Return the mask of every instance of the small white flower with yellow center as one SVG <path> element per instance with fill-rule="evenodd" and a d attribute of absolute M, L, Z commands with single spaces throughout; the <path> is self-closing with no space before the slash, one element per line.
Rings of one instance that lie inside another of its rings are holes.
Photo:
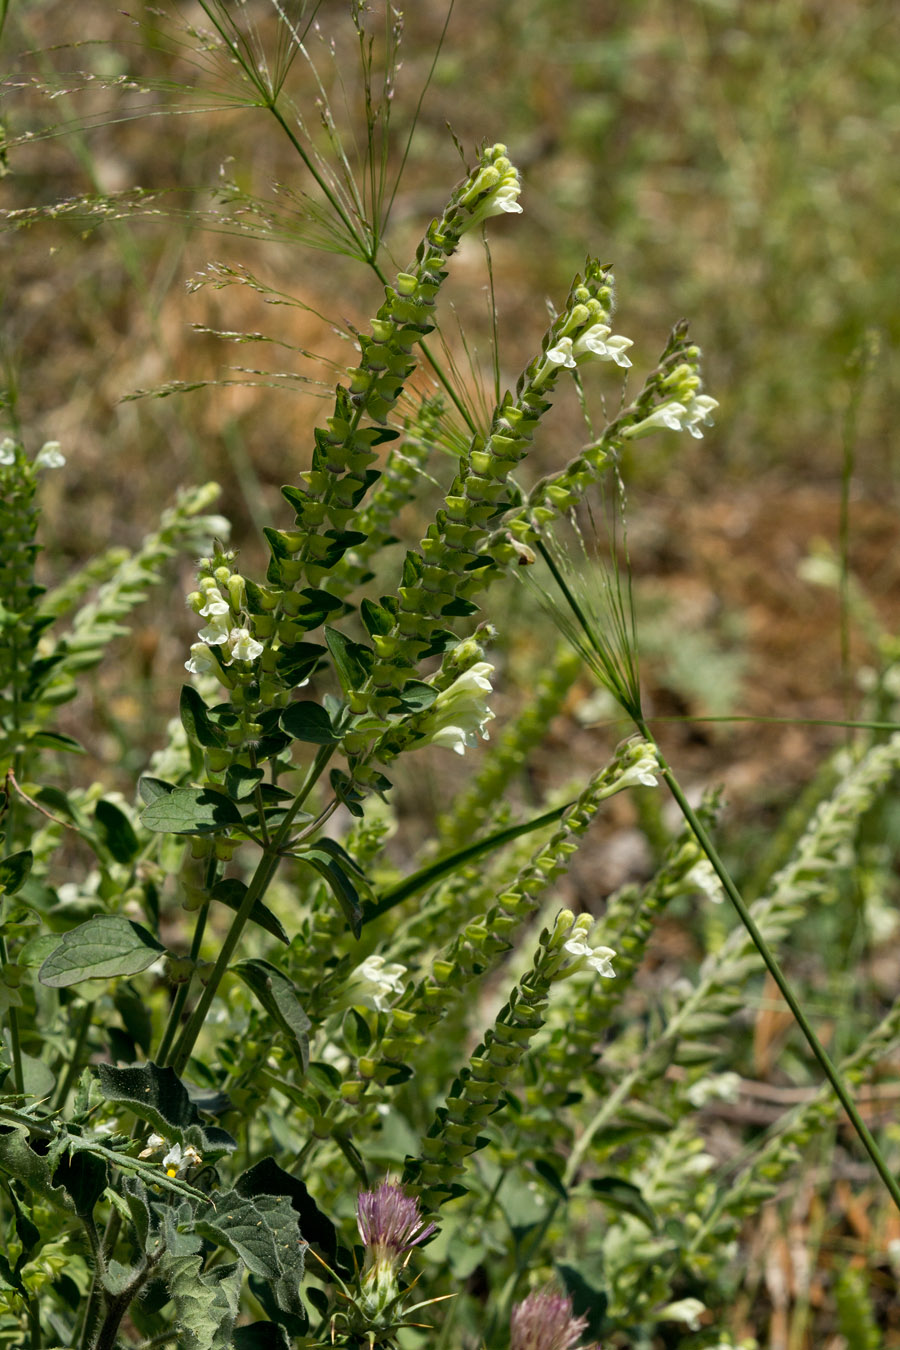
<path fill-rule="evenodd" d="M 202 1156 L 194 1146 L 189 1144 L 185 1146 L 175 1143 L 166 1154 L 162 1160 L 162 1164 L 170 1178 L 181 1178 L 192 1168 L 202 1164 Z"/>

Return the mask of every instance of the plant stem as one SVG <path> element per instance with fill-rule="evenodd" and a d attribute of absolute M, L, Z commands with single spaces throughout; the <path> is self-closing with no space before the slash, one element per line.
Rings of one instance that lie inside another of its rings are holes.
<path fill-rule="evenodd" d="M 281 849 L 289 836 L 293 821 L 335 750 L 334 745 L 320 747 L 305 783 L 295 798 L 269 848 L 263 852 L 239 909 L 227 934 L 208 982 L 185 1027 L 170 1058 L 171 1065 L 177 1074 L 182 1073 L 204 1024 L 207 1014 L 255 903 L 264 895 L 276 872 L 281 858 Z"/>
<path fill-rule="evenodd" d="M 86 1002 L 83 1006 L 77 1027 L 75 1041 L 65 1075 L 59 1082 L 51 1101 L 51 1110 L 60 1110 L 64 1107 L 68 1094 L 79 1074 L 81 1055 L 90 1029 L 94 1003 Z"/>
<path fill-rule="evenodd" d="M 19 1095 L 24 1094 L 24 1082 L 17 1012 L 16 1007 L 10 1006 L 7 1010 L 6 1020 L 9 1033 L 9 1039 L 12 1058 L 13 1084 L 15 1092 Z M 4 936 L 0 935 L 0 966 L 5 965 L 8 959 L 7 949 Z"/>
<path fill-rule="evenodd" d="M 660 770 L 668 787 L 706 856 L 713 867 L 750 937 L 757 949 L 809 1046 L 867 1152 L 896 1207 L 900 1211 L 900 1186 L 888 1167 L 878 1146 L 860 1114 L 841 1076 L 819 1040 L 771 950 L 762 935 L 703 824 L 689 803 L 674 774 L 657 747 Z M 643 719 L 636 719 L 637 728 L 646 739 L 655 745 L 655 741 Z"/>

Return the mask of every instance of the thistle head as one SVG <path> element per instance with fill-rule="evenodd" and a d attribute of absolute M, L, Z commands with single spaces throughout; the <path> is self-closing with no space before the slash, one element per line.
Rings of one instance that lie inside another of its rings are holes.
<path fill-rule="evenodd" d="M 360 1193 L 358 1198 L 357 1217 L 359 1231 L 367 1252 L 367 1258 L 373 1266 L 396 1266 L 404 1255 L 427 1239 L 437 1228 L 433 1222 L 426 1224 L 420 1214 L 417 1199 L 406 1196 L 399 1185 L 386 1181 L 374 1191 Z"/>
<path fill-rule="evenodd" d="M 573 1316 L 573 1306 L 570 1298 L 551 1289 L 530 1293 L 524 1300 L 513 1307 L 510 1326 L 510 1350 L 573 1350 L 587 1325 L 587 1318 Z"/>

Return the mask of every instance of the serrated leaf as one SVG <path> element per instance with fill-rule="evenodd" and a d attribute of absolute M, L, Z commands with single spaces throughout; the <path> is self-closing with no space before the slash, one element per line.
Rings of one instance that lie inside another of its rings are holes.
<path fill-rule="evenodd" d="M 152 1062 L 139 1066 L 119 1067 L 101 1063 L 97 1068 L 100 1089 L 105 1100 L 125 1104 L 134 1115 L 152 1125 L 166 1138 L 182 1143 L 189 1142 L 187 1131 L 193 1127 L 203 1135 L 203 1148 L 212 1151 L 232 1150 L 236 1145 L 232 1137 L 222 1129 L 203 1125 L 199 1111 L 190 1098 L 185 1086 L 170 1066 L 162 1068 Z"/>
<path fill-rule="evenodd" d="M 33 854 L 31 850 L 23 850 L 9 855 L 0 861 L 0 892 L 9 895 L 15 894 L 25 882 L 31 870 L 33 863 Z"/>
<path fill-rule="evenodd" d="M 132 825 L 126 814 L 113 803 L 101 798 L 97 803 L 94 816 L 100 838 L 116 862 L 127 865 L 131 862 L 139 850 L 139 841 Z"/>
<path fill-rule="evenodd" d="M 48 1200 L 56 1207 L 70 1214 L 74 1214 L 74 1207 L 71 1198 L 64 1188 L 55 1186 L 52 1180 L 61 1147 L 58 1140 L 51 1148 L 51 1156 L 42 1156 L 30 1147 L 27 1129 L 22 1127 L 4 1128 L 0 1135 L 0 1172 L 23 1183 L 32 1192 Z"/>
<path fill-rule="evenodd" d="M 333 729 L 329 715 L 323 707 L 310 700 L 290 703 L 281 715 L 280 724 L 284 731 L 295 740 L 307 743 L 324 745 L 335 744 L 340 738 Z"/>
<path fill-rule="evenodd" d="M 148 968 L 166 950 L 147 929 L 119 915 L 98 915 L 64 934 L 60 943 L 40 967 L 38 977 L 41 983 L 52 988 L 67 987 L 88 979 L 109 978 L 134 975 Z"/>
<path fill-rule="evenodd" d="M 240 1195 L 251 1199 L 261 1195 L 286 1196 L 297 1215 L 301 1233 L 306 1241 L 317 1246 L 330 1266 L 334 1264 L 337 1247 L 337 1234 L 334 1224 L 319 1208 L 303 1181 L 282 1169 L 271 1157 L 267 1157 L 243 1173 L 235 1183 L 235 1189 Z"/>
<path fill-rule="evenodd" d="M 239 910 L 247 889 L 246 884 L 236 878 L 226 878 L 216 884 L 210 893 L 212 899 L 219 901 L 235 911 Z M 286 945 L 290 942 L 288 935 L 277 916 L 260 901 L 256 899 L 250 912 L 249 919 Z"/>
<path fill-rule="evenodd" d="M 195 1231 L 207 1239 L 228 1247 L 238 1255 L 251 1273 L 269 1282 L 273 1289 L 279 1307 L 296 1315 L 304 1312 L 298 1289 L 304 1273 L 304 1261 L 307 1244 L 300 1234 L 296 1213 L 287 1197 L 263 1195 L 250 1199 L 233 1190 L 215 1195 L 208 1209 L 199 1214 L 195 1223 Z"/>
<path fill-rule="evenodd" d="M 264 960 L 251 959 L 238 962 L 231 969 L 241 978 L 282 1032 L 304 1075 L 308 1066 L 309 1048 L 308 1032 L 311 1024 L 300 1004 L 297 991 L 292 981 L 274 966 Z"/>
<path fill-rule="evenodd" d="M 179 1344 L 183 1350 L 230 1350 L 234 1325 L 238 1309 L 244 1268 L 239 1261 L 227 1266 L 219 1266 L 201 1274 L 204 1259 L 198 1255 L 177 1255 L 167 1250 L 157 1268 L 168 1289 L 173 1302 L 179 1329 Z"/>
<path fill-rule="evenodd" d="M 227 737 L 224 731 L 210 720 L 207 707 L 201 695 L 193 686 L 184 685 L 181 690 L 179 710 L 181 720 L 188 738 L 195 743 L 205 748 L 215 747 L 220 748 L 227 744 Z"/>
<path fill-rule="evenodd" d="M 243 824 L 240 812 L 228 796 L 221 792 L 207 787 L 201 788 L 176 788 L 169 793 L 158 797 L 147 805 L 141 815 L 141 822 L 151 831 L 181 834 L 213 834 L 221 832 L 229 827 Z"/>

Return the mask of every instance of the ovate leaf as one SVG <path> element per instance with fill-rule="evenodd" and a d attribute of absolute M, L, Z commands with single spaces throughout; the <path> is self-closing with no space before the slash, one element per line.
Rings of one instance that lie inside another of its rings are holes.
<path fill-rule="evenodd" d="M 24 883 L 30 873 L 33 862 L 33 854 L 31 850 L 24 850 L 9 855 L 0 861 L 0 892 L 9 895 L 15 894 Z"/>
<path fill-rule="evenodd" d="M 176 788 L 169 793 L 158 797 L 147 805 L 141 815 L 142 823 L 151 831 L 181 834 L 215 834 L 242 822 L 239 810 L 226 794 L 210 788 Z"/>
<path fill-rule="evenodd" d="M 238 1255 L 251 1273 L 269 1282 L 274 1290 L 278 1306 L 288 1312 L 301 1315 L 304 1310 L 298 1289 L 304 1273 L 304 1259 L 307 1244 L 300 1234 L 296 1214 L 288 1197 L 262 1195 L 249 1200 L 234 1190 L 215 1195 L 208 1209 L 199 1215 L 195 1223 L 195 1232 L 212 1241 L 228 1247 Z"/>
<path fill-rule="evenodd" d="M 95 809 L 95 822 L 100 838 L 116 861 L 126 865 L 132 861 L 140 847 L 138 839 L 130 820 L 120 808 L 111 802 L 101 798 Z"/>
<path fill-rule="evenodd" d="M 224 731 L 210 720 L 207 707 L 202 697 L 196 689 L 189 685 L 184 685 L 181 691 L 179 711 L 182 723 L 189 739 L 204 748 L 226 746 L 227 737 Z"/>
<path fill-rule="evenodd" d="M 334 731 L 328 714 L 324 708 L 310 700 L 290 704 L 282 713 L 280 721 L 283 730 L 295 740 L 309 743 L 325 745 L 336 743 L 340 738 Z"/>
<path fill-rule="evenodd" d="M 165 949 L 147 929 L 119 915 L 98 915 L 64 934 L 60 943 L 39 969 L 38 978 L 46 986 L 57 988 L 66 987 L 90 979 L 133 975 L 147 969 Z"/>

